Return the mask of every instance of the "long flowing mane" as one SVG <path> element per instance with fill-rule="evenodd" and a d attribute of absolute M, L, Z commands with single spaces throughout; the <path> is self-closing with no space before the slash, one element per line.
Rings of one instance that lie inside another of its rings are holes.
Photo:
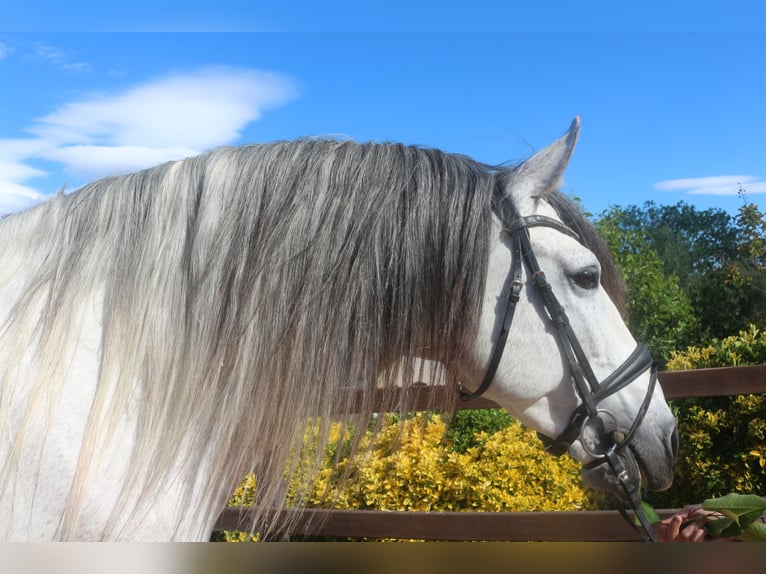
<path fill-rule="evenodd" d="M 374 389 L 411 385 L 420 357 L 443 363 L 449 389 L 457 389 L 453 367 L 476 330 L 487 267 L 493 191 L 503 170 L 435 150 L 401 145 L 308 139 L 291 142 L 217 149 L 198 157 L 100 181 L 0 223 L 0 288 L 18 283 L 19 299 L 6 313 L 0 332 L 11 344 L 0 351 L 0 420 L 8 420 L 14 380 L 24 380 L 29 398 L 21 413 L 13 413 L 23 429 L 49 415 L 47 402 L 57 397 L 57 377 L 76 351 L 62 343 L 95 307 L 102 329 L 95 395 L 59 534 L 64 539 L 77 529 L 84 504 L 84 489 L 128 414 L 135 423 L 135 444 L 129 456 L 129 472 L 108 525 L 118 535 L 125 518 L 151 512 L 152 493 L 167 488 L 209 493 L 205 507 L 192 510 L 204 516 L 226 499 L 244 472 L 257 468 L 259 508 L 264 512 L 284 505 L 283 475 L 295 462 L 295 448 L 309 421 L 319 421 L 315 466 L 320 460 L 330 421 L 343 413 L 349 424 L 364 427 L 372 416 Z M 12 463 L 27 448 L 25 432 L 18 433 L 0 476 L 0 498 L 11 495 Z M 172 485 L 162 484 L 164 475 L 182 458 L 207 471 Z M 590 230 L 587 220 L 560 194 L 553 194 L 556 207 L 570 225 Z M 408 411 L 407 392 L 390 408 Z M 35 354 L 46 359 L 31 368 L 29 358 Z M 450 409 L 450 397 L 434 408 Z"/>

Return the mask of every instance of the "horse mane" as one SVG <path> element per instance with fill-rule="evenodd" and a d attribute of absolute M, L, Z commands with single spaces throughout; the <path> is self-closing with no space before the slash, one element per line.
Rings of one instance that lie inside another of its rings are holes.
<path fill-rule="evenodd" d="M 382 407 L 403 412 L 413 409 L 411 388 L 423 357 L 446 366 L 427 381 L 453 390 L 433 409 L 450 410 L 457 393 L 456 366 L 476 331 L 487 269 L 493 192 L 503 171 L 460 156 L 420 147 L 305 138 L 291 142 L 219 148 L 193 158 L 130 174 L 103 179 L 21 214 L 7 218 L 0 227 L 0 243 L 10 245 L 22 231 L 29 240 L 29 252 L 13 260 L 29 276 L 20 299 L 1 330 L 16 345 L 3 356 L 20 358 L 31 344 L 45 360 L 31 383 L 43 397 L 66 359 L 59 351 L 70 327 L 81 322 L 87 300 L 100 302 L 103 331 L 96 394 L 59 535 L 64 540 L 77 531 L 85 486 L 127 412 L 138 421 L 128 477 L 108 526 L 117 537 L 126 523 L 122 516 L 138 517 L 151 511 L 151 494 L 163 488 L 164 474 L 184 456 L 191 468 L 205 468 L 205 480 L 190 475 L 171 487 L 184 489 L 190 499 L 199 492 L 209 493 L 198 516 L 207 516 L 225 501 L 246 472 L 257 470 L 256 526 L 278 528 L 271 513 L 284 507 L 284 475 L 312 474 L 321 464 L 332 421 L 342 417 L 350 429 L 365 429 L 376 408 L 376 389 L 403 388 L 396 401 Z M 608 270 L 603 275 L 611 284 L 611 257 L 582 212 L 561 194 L 555 191 L 548 198 L 566 223 L 580 233 Z M 308 425 L 314 424 L 315 442 L 309 463 L 296 457 Z M 43 310 L 32 335 L 24 317 L 39 307 Z M 0 370 L 0 389 L 9 386 L 14 370 Z M 28 421 L 39 413 L 40 405 L 31 404 L 24 415 Z M 12 447 L 18 452 L 24 445 L 23 433 Z"/>
<path fill-rule="evenodd" d="M 284 468 L 296 468 L 293 455 L 309 421 L 328 421 L 346 412 L 349 425 L 365 428 L 373 412 L 375 389 L 411 385 L 421 356 L 443 363 L 449 373 L 476 327 L 487 267 L 493 173 L 467 158 L 400 144 L 359 144 L 347 141 L 307 139 L 293 142 L 219 148 L 200 156 L 123 176 L 102 179 L 4 222 L 17 228 L 34 221 L 37 248 L 46 264 L 33 266 L 25 294 L 11 315 L 19 318 L 44 299 L 37 342 L 41 357 L 55 352 L 83 304 L 78 299 L 86 295 L 103 300 L 103 335 L 97 391 L 61 532 L 62 539 L 76 530 L 84 486 L 100 453 L 110 448 L 102 429 L 116 429 L 123 414 L 137 408 L 136 441 L 120 503 L 114 510 L 111 527 L 118 531 L 121 512 L 139 516 L 167 470 L 181 455 L 192 458 L 190 468 L 206 468 L 210 478 L 202 485 L 192 476 L 173 488 L 209 492 L 210 508 L 200 508 L 201 516 L 226 499 L 244 472 L 257 469 L 259 514 L 282 506 Z M 60 358 L 47 360 L 51 371 L 38 373 L 38 386 L 54 380 Z M 313 466 L 319 463 L 328 431 L 322 422 Z M 407 392 L 393 409 L 410 410 Z M 233 459 L 231 444 L 244 446 Z M 16 338 L 19 349 L 31 342 Z"/>

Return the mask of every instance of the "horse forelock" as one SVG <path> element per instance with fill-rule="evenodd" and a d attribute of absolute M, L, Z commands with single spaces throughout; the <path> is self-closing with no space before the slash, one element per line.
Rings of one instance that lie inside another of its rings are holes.
<path fill-rule="evenodd" d="M 496 182 L 494 170 L 463 157 L 399 144 L 363 144 L 323 139 L 217 149 L 202 156 L 96 182 L 37 209 L 30 235 L 48 234 L 45 264 L 28 272 L 28 282 L 47 303 L 39 350 L 53 354 L 67 328 L 77 328 L 79 318 L 69 310 L 85 295 L 99 300 L 103 330 L 99 382 L 60 536 L 76 536 L 80 508 L 97 459 L 109 449 L 109 435 L 131 411 L 136 432 L 129 473 L 108 526 L 116 536 L 147 512 L 169 471 L 179 464 L 187 471 L 204 470 L 184 478 L 180 486 L 204 502 L 199 516 L 208 515 L 223 503 L 244 472 L 257 470 L 260 519 L 284 503 L 283 473 L 299 469 L 294 450 L 310 420 L 322 421 L 312 469 L 322 460 L 330 420 L 357 409 L 346 421 L 364 429 L 374 408 L 375 388 L 411 385 L 421 356 L 452 366 L 475 331 L 488 261 L 491 195 Z M 39 385 L 56 383 L 56 372 L 41 373 Z M 13 312 L 20 316 L 30 305 L 22 299 Z M 412 405 L 404 402 L 389 406 L 408 411 Z M 362 392 L 361 404 L 353 391 Z"/>

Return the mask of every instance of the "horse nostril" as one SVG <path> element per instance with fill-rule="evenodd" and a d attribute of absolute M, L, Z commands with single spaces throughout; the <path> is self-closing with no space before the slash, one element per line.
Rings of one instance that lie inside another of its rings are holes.
<path fill-rule="evenodd" d="M 674 461 L 676 459 L 679 451 L 679 443 L 680 445 L 678 430 L 677 425 L 673 430 L 670 438 L 672 454 Z"/>

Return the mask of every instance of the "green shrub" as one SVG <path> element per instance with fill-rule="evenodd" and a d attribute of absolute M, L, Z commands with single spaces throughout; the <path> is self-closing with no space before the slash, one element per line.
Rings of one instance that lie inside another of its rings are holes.
<path fill-rule="evenodd" d="M 512 423 L 513 419 L 509 413 L 503 409 L 468 409 L 455 412 L 447 431 L 447 438 L 451 443 L 454 450 L 458 452 L 464 452 L 468 449 L 479 444 L 479 433 L 490 435 L 505 428 Z"/>
<path fill-rule="evenodd" d="M 681 399 L 670 402 L 678 421 L 681 445 L 672 488 L 664 493 L 654 493 L 647 498 L 654 506 L 680 507 L 712 497 L 719 497 L 731 492 L 766 496 L 766 395 L 741 395 L 722 397 Z M 706 347 L 689 347 L 686 351 L 673 353 L 667 369 L 679 370 L 766 363 L 766 332 L 752 326 L 736 336 L 714 341 Z"/>

